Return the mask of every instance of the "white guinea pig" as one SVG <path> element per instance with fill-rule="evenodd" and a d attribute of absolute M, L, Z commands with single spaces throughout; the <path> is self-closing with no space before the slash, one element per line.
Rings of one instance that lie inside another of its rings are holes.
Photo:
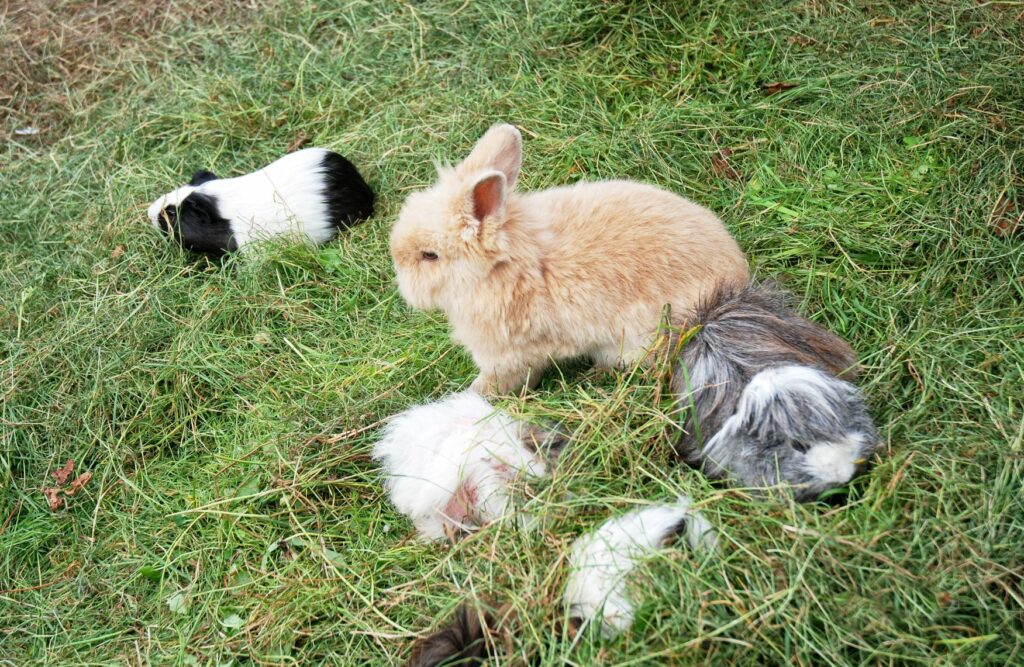
<path fill-rule="evenodd" d="M 538 478 L 547 477 L 552 462 L 568 441 L 560 430 L 537 427 L 497 409 L 475 392 L 465 391 L 428 404 L 414 406 L 392 418 L 373 450 L 373 458 L 382 464 L 390 499 L 398 510 L 412 519 L 419 535 L 426 540 L 453 539 L 499 518 L 511 510 L 510 483 L 520 475 Z"/>
<path fill-rule="evenodd" d="M 692 549 L 705 553 L 714 552 L 717 542 L 717 533 L 701 513 L 690 509 L 691 500 L 686 496 L 680 496 L 675 503 L 656 505 L 632 511 L 620 517 L 609 519 L 596 530 L 579 537 L 573 544 L 569 558 L 570 572 L 564 596 L 571 617 L 585 624 L 598 621 L 605 636 L 610 637 L 628 628 L 633 620 L 634 604 L 629 594 L 627 579 L 640 560 L 657 552 L 675 535 L 685 535 Z"/>
<path fill-rule="evenodd" d="M 324 243 L 334 238 L 339 231 L 373 215 L 374 194 L 352 163 L 341 155 L 322 148 L 311 148 L 292 153 L 255 172 L 234 178 L 220 178 L 208 171 L 197 171 L 188 184 L 158 198 L 148 209 L 148 216 L 152 224 L 191 251 L 217 255 L 236 250 L 250 242 L 290 233 L 313 243 Z"/>

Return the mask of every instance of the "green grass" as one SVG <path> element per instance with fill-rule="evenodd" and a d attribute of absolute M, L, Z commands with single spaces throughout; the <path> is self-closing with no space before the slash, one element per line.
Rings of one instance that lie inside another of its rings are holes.
<path fill-rule="evenodd" d="M 0 664 L 399 664 L 414 639 L 466 597 L 499 597 L 518 610 L 511 655 L 540 664 L 1018 664 L 1024 661 L 1024 459 L 1024 253 L 1021 233 L 995 233 L 1024 210 L 1024 7 L 1018 2 L 461 2 L 328 2 L 193 14 L 185 2 L 105 48 L 72 80 L 56 65 L 7 110 L 0 168 Z M 406 193 L 432 179 L 431 159 L 456 160 L 497 120 L 517 123 L 526 137 L 522 189 L 620 176 L 658 183 L 719 211 L 762 276 L 776 276 L 800 295 L 809 314 L 851 341 L 864 363 L 863 385 L 886 445 L 843 507 L 760 499 L 707 483 L 699 473 L 673 465 L 653 374 L 602 376 L 577 367 L 549 375 L 537 392 L 503 402 L 515 412 L 563 421 L 575 437 L 575 455 L 530 501 L 545 516 L 541 530 L 524 537 L 502 522 L 451 548 L 415 543 L 410 524 L 389 507 L 368 453 L 381 420 L 406 406 L 465 387 L 475 374 L 469 355 L 451 345 L 443 316 L 411 312 L 397 295 L 387 252 L 388 227 Z M 380 196 L 377 217 L 323 249 L 274 247 L 265 258 L 208 263 L 175 250 L 142 221 L 142 206 L 201 166 L 235 175 L 277 158 L 300 131 L 355 160 Z M 692 494 L 723 532 L 721 558 L 701 563 L 685 550 L 670 551 L 640 572 L 641 616 L 631 632 L 609 643 L 590 636 L 574 649 L 560 634 L 564 555 L 573 538 L 637 498 L 657 500 L 681 491 Z M 94 477 L 65 507 L 51 513 L 41 490 L 67 458 Z M 33 138 L 12 134 L 54 106 L 43 132 Z M 773 81 L 796 86 L 770 95 Z M 714 160 L 726 148 L 731 171 Z"/>

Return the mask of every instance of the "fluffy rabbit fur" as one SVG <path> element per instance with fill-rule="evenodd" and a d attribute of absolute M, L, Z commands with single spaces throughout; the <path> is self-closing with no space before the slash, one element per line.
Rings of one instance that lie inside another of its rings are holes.
<path fill-rule="evenodd" d="M 148 209 L 148 216 L 152 224 L 191 251 L 217 255 L 236 250 L 251 242 L 283 234 L 292 234 L 313 243 L 324 243 L 334 238 L 338 231 L 372 215 L 374 195 L 352 163 L 336 153 L 321 148 L 311 148 L 292 153 L 257 171 L 240 177 L 222 179 L 207 171 L 197 172 L 188 184 L 157 199 Z"/>
<path fill-rule="evenodd" d="M 460 165 L 440 170 L 437 185 L 409 196 L 391 233 L 391 248 L 402 296 L 415 308 L 444 310 L 451 322 L 455 339 L 467 347 L 481 370 L 473 389 L 502 393 L 536 381 L 550 360 L 587 354 L 603 366 L 637 359 L 650 348 L 666 304 L 676 330 L 702 325 L 683 351 L 682 370 L 675 388 L 688 415 L 680 447 L 682 456 L 716 476 L 730 474 L 748 486 L 791 482 L 803 500 L 848 481 L 861 467 L 879 440 L 856 387 L 836 376 L 854 366 L 854 356 L 847 343 L 794 313 L 774 286 L 750 283 L 745 258 L 720 221 L 710 211 L 675 195 L 647 185 L 622 181 L 586 183 L 527 194 L 513 192 L 521 161 L 521 136 L 513 126 L 492 127 Z"/>
<path fill-rule="evenodd" d="M 677 535 L 684 535 L 693 550 L 712 552 L 717 544 L 717 535 L 701 513 L 690 510 L 690 499 L 681 495 L 676 503 L 656 506 L 633 511 L 623 516 L 606 521 L 600 528 L 579 538 L 574 542 L 569 560 L 570 572 L 564 598 L 570 617 L 581 620 L 585 625 L 598 620 L 605 636 L 610 637 L 628 628 L 633 620 L 634 608 L 628 592 L 627 579 L 639 560 L 663 547 L 668 540 Z"/>
<path fill-rule="evenodd" d="M 638 359 L 652 342 L 665 303 L 678 312 L 694 307 L 709 283 L 743 284 L 747 279 L 747 263 L 741 250 L 715 215 L 699 205 L 656 187 L 627 181 L 592 182 L 521 195 L 514 190 L 521 163 L 522 143 L 520 132 L 510 124 L 491 127 L 459 166 L 441 169 L 435 186 L 408 196 L 391 233 L 391 249 L 402 297 L 416 309 L 442 309 L 448 317 L 456 340 L 467 347 L 481 371 L 472 388 L 487 393 L 504 393 L 537 382 L 550 361 L 586 355 L 605 367 Z"/>
<path fill-rule="evenodd" d="M 509 484 L 520 475 L 542 477 L 548 474 L 550 456 L 555 455 L 565 445 L 560 432 L 541 429 L 497 410 L 477 393 L 466 391 L 433 403 L 413 407 L 391 419 L 373 450 L 373 458 L 382 464 L 390 499 L 397 509 L 411 519 L 421 537 L 430 541 L 450 538 L 500 518 L 510 510 Z"/>
<path fill-rule="evenodd" d="M 700 328 L 686 341 L 672 381 L 685 419 L 678 448 L 683 459 L 714 477 L 730 476 L 748 487 L 789 483 L 797 500 L 809 500 L 834 487 L 845 484 L 863 468 L 880 440 L 857 387 L 837 376 L 854 371 L 854 353 L 844 341 L 796 314 L 783 293 L 770 282 L 712 290 L 688 319 Z"/>
<path fill-rule="evenodd" d="M 564 600 L 571 621 L 577 629 L 598 622 L 605 637 L 610 637 L 628 628 L 633 620 L 634 608 L 628 589 L 628 577 L 640 560 L 657 552 L 677 536 L 684 536 L 691 547 L 701 553 L 714 552 L 717 541 L 717 534 L 701 513 L 691 510 L 689 497 L 680 496 L 675 503 L 646 507 L 607 521 L 596 530 L 580 537 L 573 544 L 569 560 L 569 573 Z M 479 665 L 497 656 L 500 646 L 494 636 L 510 632 L 508 607 L 495 611 L 492 606 L 465 605 L 459 606 L 452 619 L 413 646 L 409 667 L 433 667 L 444 664 Z"/>

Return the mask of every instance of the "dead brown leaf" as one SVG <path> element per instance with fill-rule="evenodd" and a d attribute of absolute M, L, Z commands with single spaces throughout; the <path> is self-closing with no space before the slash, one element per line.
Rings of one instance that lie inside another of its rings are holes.
<path fill-rule="evenodd" d="M 776 81 L 778 82 L 765 83 L 760 86 L 767 96 L 774 95 L 789 89 L 795 88 L 798 84 L 790 82 L 786 82 Z"/>
<path fill-rule="evenodd" d="M 729 157 L 732 153 L 731 149 L 727 148 L 721 150 L 718 154 L 712 155 L 711 159 L 712 163 L 712 169 L 716 176 L 724 177 L 730 180 L 741 180 L 741 175 L 731 165 L 728 160 Z"/>
<path fill-rule="evenodd" d="M 73 496 L 92 479 L 92 472 L 87 471 L 78 476 L 75 480 L 73 480 L 70 487 L 64 492 L 68 496 Z"/>
<path fill-rule="evenodd" d="M 997 202 L 990 216 L 989 223 L 992 233 L 1002 238 L 1009 238 L 1019 233 L 1024 227 L 1024 212 L 1016 216 L 1016 207 L 1014 201 L 1004 193 Z"/>
<path fill-rule="evenodd" d="M 74 468 L 74 462 L 72 459 L 68 459 L 65 465 L 61 468 L 51 473 L 57 484 L 61 485 L 65 484 L 73 472 Z"/>
<path fill-rule="evenodd" d="M 118 259 L 125 251 L 125 245 L 117 245 L 110 254 L 110 258 L 114 260 Z"/>
<path fill-rule="evenodd" d="M 914 379 L 918 385 L 919 389 L 922 393 L 925 391 L 925 386 L 921 377 L 918 371 L 912 361 L 908 359 L 906 363 L 907 368 L 909 373 Z"/>
<path fill-rule="evenodd" d="M 302 148 L 308 144 L 311 138 L 306 132 L 300 130 L 286 149 L 286 153 L 291 153 Z"/>
<path fill-rule="evenodd" d="M 53 487 L 55 488 L 44 488 L 43 492 L 48 502 L 51 511 L 55 511 L 61 507 L 65 502 L 61 496 L 62 492 L 60 488 Z"/>

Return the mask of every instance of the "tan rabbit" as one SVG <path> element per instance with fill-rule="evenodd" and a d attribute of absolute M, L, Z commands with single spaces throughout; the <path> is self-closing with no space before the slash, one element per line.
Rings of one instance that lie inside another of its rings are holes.
<path fill-rule="evenodd" d="M 408 196 L 391 233 L 391 249 L 403 298 L 416 309 L 443 309 L 452 324 L 454 338 L 468 348 L 481 372 L 471 388 L 486 393 L 503 393 L 537 382 L 550 361 L 586 355 L 603 367 L 634 360 L 650 345 L 665 304 L 671 304 L 673 314 L 695 309 L 702 293 L 719 284 L 743 286 L 748 280 L 747 259 L 714 213 L 679 196 L 652 186 L 628 181 L 590 182 L 525 194 L 513 192 L 523 153 L 520 131 L 510 125 L 495 125 L 482 137 L 467 158 L 455 168 L 440 168 L 436 185 Z"/>

